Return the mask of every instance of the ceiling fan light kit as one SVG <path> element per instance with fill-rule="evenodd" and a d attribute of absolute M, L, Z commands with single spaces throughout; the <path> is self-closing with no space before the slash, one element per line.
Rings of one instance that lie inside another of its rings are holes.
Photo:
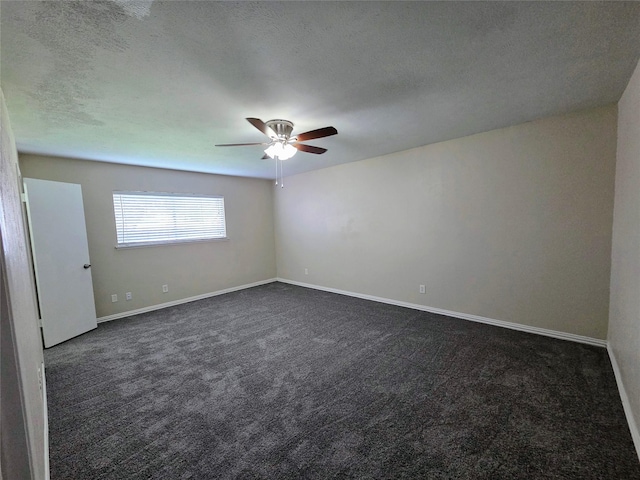
<path fill-rule="evenodd" d="M 295 136 L 291 136 L 293 131 L 294 124 L 287 120 L 279 119 L 275 119 L 264 122 L 257 118 L 247 118 L 245 119 L 264 134 L 270 138 L 270 142 L 254 143 L 224 144 L 217 144 L 217 147 L 262 145 L 267 147 L 264 151 L 266 155 L 261 158 L 271 158 L 276 160 L 276 186 L 278 183 L 278 160 L 283 161 L 291 158 L 299 151 L 316 154 L 323 154 L 328 150 L 324 148 L 308 145 L 299 142 L 331 136 L 338 133 L 334 127 L 330 126 L 302 133 Z M 282 181 L 282 166 L 280 166 L 281 186 L 283 186 Z"/>
<path fill-rule="evenodd" d="M 286 160 L 294 156 L 297 150 L 294 146 L 285 142 L 276 142 L 269 146 L 265 151 L 268 156 L 273 159 Z"/>

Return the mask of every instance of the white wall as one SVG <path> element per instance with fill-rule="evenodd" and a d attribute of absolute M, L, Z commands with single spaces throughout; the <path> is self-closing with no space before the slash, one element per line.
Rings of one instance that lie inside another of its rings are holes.
<path fill-rule="evenodd" d="M 640 436 L 638 429 L 640 422 L 640 65 L 639 63 L 618 105 L 619 114 L 618 119 L 617 162 L 615 184 L 615 198 L 613 232 L 610 313 L 608 337 L 609 345 L 619 369 L 619 377 L 628 398 L 627 414 L 638 452 L 640 457 Z"/>
<path fill-rule="evenodd" d="M 272 197 L 274 188 L 271 181 L 265 180 L 121 165 L 99 162 L 21 154 L 20 162 L 24 176 L 43 179 L 81 184 L 82 188 L 97 315 L 102 317 L 210 293 L 274 278 L 276 273 Z M 228 241 L 199 242 L 125 249 L 115 249 L 116 237 L 112 194 L 113 190 L 148 191 L 224 195 Z M 133 300 L 125 301 L 125 292 L 132 292 Z M 111 303 L 111 294 L 117 294 L 119 302 Z M 162 293 L 163 284 L 169 284 L 169 293 Z"/>
<path fill-rule="evenodd" d="M 18 157 L 2 91 L 0 90 L 0 273 L 0 330 L 1 342 L 0 413 L 1 418 L 0 441 L 1 478 L 41 480 L 45 478 L 44 401 L 39 385 L 39 369 L 43 363 L 42 346 L 38 325 L 33 278 L 29 264 L 19 185 Z"/>
<path fill-rule="evenodd" d="M 300 282 L 599 339 L 606 339 L 607 329 L 616 138 L 616 106 L 612 106 L 550 118 L 371 159 L 288 177 L 285 188 L 274 193 L 278 277 Z M 426 284 L 426 294 L 418 294 L 418 284 Z"/>

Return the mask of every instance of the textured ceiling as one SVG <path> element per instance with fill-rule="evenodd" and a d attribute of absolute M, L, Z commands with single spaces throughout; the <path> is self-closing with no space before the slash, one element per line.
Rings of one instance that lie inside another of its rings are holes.
<path fill-rule="evenodd" d="M 215 148 L 214 143 L 259 142 L 265 138 L 243 118 L 285 118 L 295 123 L 294 133 L 332 125 L 340 131 L 338 136 L 306 142 L 329 149 L 324 155 L 300 153 L 285 163 L 285 175 L 368 158 L 557 114 L 613 103 L 619 99 L 640 56 L 640 2 L 245 2 L 118 0 L 111 1 L 1 2 L 1 81 L 19 151 L 205 172 L 272 178 L 276 170 L 273 161 L 263 161 L 261 147 Z"/>

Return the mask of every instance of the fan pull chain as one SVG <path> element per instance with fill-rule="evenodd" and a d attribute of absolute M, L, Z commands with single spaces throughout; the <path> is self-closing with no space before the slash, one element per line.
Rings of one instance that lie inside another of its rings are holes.
<path fill-rule="evenodd" d="M 275 156 L 276 170 L 275 180 L 275 184 L 276 188 L 280 183 L 280 188 L 284 188 L 284 182 L 283 165 L 283 161 L 278 158 L 278 156 Z M 280 163 L 279 174 L 280 172 L 280 181 L 278 181 L 278 163 Z"/>

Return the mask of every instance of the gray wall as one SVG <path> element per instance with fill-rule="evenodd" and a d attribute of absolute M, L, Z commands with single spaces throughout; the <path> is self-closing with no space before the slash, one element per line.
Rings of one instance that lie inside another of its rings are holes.
<path fill-rule="evenodd" d="M 1 420 L 0 439 L 0 451 L 1 477 L 8 479 L 28 479 L 41 480 L 45 478 L 45 448 L 44 401 L 39 384 L 39 370 L 43 360 L 42 347 L 36 312 L 34 285 L 28 257 L 26 235 L 19 187 L 20 183 L 17 152 L 8 117 L 3 94 L 0 89 L 0 276 L 0 334 L 1 338 L 0 351 L 0 416 Z"/>
<path fill-rule="evenodd" d="M 285 188 L 274 193 L 278 277 L 300 282 L 599 339 L 606 339 L 607 331 L 616 141 L 616 106 L 612 106 L 550 118 L 371 159 L 288 177 Z M 426 284 L 426 294 L 418 294 L 418 284 Z"/>
<path fill-rule="evenodd" d="M 617 158 L 612 252 L 611 297 L 609 328 L 609 344 L 619 367 L 621 378 L 629 400 L 633 418 L 630 422 L 632 430 L 635 435 L 636 447 L 640 456 L 640 436 L 638 430 L 640 423 L 640 176 L 640 63 L 634 73 L 619 103 Z"/>
<path fill-rule="evenodd" d="M 21 154 L 20 161 L 24 177 L 28 177 L 82 184 L 82 188 L 97 315 L 101 317 L 191 297 L 274 278 L 276 273 L 273 221 L 273 183 L 265 180 L 167 170 L 70 159 Z M 112 194 L 113 190 L 149 191 L 224 195 L 228 240 L 123 249 L 115 249 L 116 239 Z M 132 292 L 134 299 L 125 302 L 125 292 Z M 162 284 L 169 284 L 169 293 L 162 293 Z M 119 301 L 112 304 L 110 294 L 117 294 Z"/>

